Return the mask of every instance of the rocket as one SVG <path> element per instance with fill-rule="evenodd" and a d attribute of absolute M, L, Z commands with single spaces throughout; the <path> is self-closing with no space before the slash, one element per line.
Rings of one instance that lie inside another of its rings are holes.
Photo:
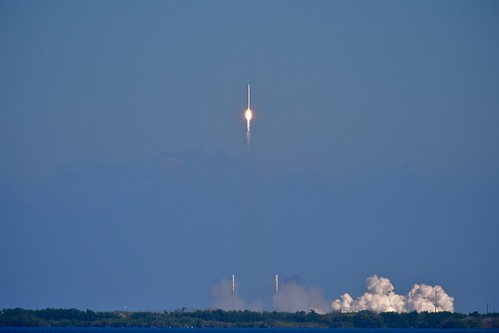
<path fill-rule="evenodd" d="M 246 118 L 247 130 L 246 136 L 247 142 L 248 147 L 249 147 L 251 135 L 250 128 L 251 124 L 252 114 L 250 100 L 250 85 L 248 82 L 248 107 L 244 114 L 245 118 Z"/>

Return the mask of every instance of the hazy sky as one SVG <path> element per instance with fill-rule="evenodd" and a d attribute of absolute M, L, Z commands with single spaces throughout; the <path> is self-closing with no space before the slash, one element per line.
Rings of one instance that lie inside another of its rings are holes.
<path fill-rule="evenodd" d="M 0 307 L 72 307 L 105 310 L 127 308 L 136 310 L 213 306 L 212 290 L 220 281 L 236 273 L 242 298 L 271 310 L 274 273 L 290 278 L 297 275 L 305 286 L 321 289 L 328 303 L 346 292 L 356 297 L 365 291 L 365 279 L 375 274 L 389 278 L 399 294 L 406 294 L 415 283 L 440 284 L 454 299 L 456 311 L 484 311 L 487 300 L 492 310 L 499 311 L 499 25 L 499 2 L 495 1 L 4 1 L 0 3 Z M 247 82 L 252 82 L 252 147 L 246 148 L 244 113 Z"/>

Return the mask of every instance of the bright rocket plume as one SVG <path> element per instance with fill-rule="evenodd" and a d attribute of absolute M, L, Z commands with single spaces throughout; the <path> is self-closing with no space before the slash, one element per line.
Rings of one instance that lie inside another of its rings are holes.
<path fill-rule="evenodd" d="M 245 116 L 247 124 L 247 130 L 246 137 L 248 146 L 249 146 L 251 138 L 251 133 L 250 128 L 252 116 L 252 112 L 250 106 L 250 85 L 248 82 L 248 106 L 246 111 L 245 112 Z"/>

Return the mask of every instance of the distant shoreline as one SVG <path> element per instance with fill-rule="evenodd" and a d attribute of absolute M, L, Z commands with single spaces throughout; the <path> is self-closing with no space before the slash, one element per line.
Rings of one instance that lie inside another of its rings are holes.
<path fill-rule="evenodd" d="M 368 311 L 345 313 L 336 312 L 325 314 L 319 314 L 315 312 L 258 312 L 248 311 L 198 310 L 189 311 L 184 309 L 173 311 L 150 312 L 110 311 L 98 312 L 90 310 L 83 311 L 76 309 L 53 309 L 33 310 L 17 308 L 0 310 L 0 327 L 131 327 L 198 328 L 403 328 L 456 329 L 492 329 L 499 328 L 499 313 L 480 314 L 476 312 L 468 314 L 445 312 L 376 313 Z"/>

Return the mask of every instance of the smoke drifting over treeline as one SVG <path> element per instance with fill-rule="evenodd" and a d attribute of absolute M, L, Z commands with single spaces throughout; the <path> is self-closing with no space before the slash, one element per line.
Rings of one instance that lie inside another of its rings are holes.
<path fill-rule="evenodd" d="M 327 313 L 329 309 L 329 304 L 325 298 L 324 298 L 322 289 L 315 287 L 307 287 L 298 280 L 291 280 L 293 281 L 286 282 L 281 285 L 278 292 L 273 296 L 273 309 L 277 311 L 287 312 L 308 311 L 313 310 L 318 313 Z"/>
<path fill-rule="evenodd" d="M 313 310 L 318 313 L 326 313 L 334 311 L 349 312 L 368 310 L 376 312 L 447 311 L 454 312 L 453 298 L 448 295 L 441 286 L 431 286 L 423 284 L 415 284 L 406 296 L 394 293 L 395 289 L 389 279 L 373 275 L 367 279 L 367 291 L 355 299 L 347 293 L 343 294 L 340 298 L 330 302 L 324 297 L 322 289 L 315 287 L 307 287 L 296 278 L 282 283 L 273 297 L 272 310 L 286 312 L 309 311 Z M 257 301 L 248 307 L 238 292 L 238 287 L 234 293 L 229 280 L 223 279 L 211 290 L 215 300 L 213 307 L 225 310 L 264 310 L 263 302 Z"/>
<path fill-rule="evenodd" d="M 340 311 L 345 312 L 367 310 L 378 312 L 405 312 L 416 311 L 420 312 L 425 311 L 454 311 L 453 298 L 446 294 L 442 287 L 438 286 L 431 286 L 423 284 L 415 284 L 407 295 L 399 295 L 394 292 L 394 288 L 389 279 L 375 275 L 367 278 L 367 291 L 361 296 L 354 300 L 347 292 L 340 299 L 336 299 L 332 304 L 333 311 Z"/>
<path fill-rule="evenodd" d="M 242 310 L 263 311 L 263 302 L 257 301 L 253 303 L 248 305 L 242 298 L 238 292 L 239 286 L 236 282 L 234 293 L 232 290 L 232 283 L 227 279 L 223 279 L 213 287 L 212 291 L 212 295 L 215 301 L 213 307 L 227 311 L 232 310 Z"/>

